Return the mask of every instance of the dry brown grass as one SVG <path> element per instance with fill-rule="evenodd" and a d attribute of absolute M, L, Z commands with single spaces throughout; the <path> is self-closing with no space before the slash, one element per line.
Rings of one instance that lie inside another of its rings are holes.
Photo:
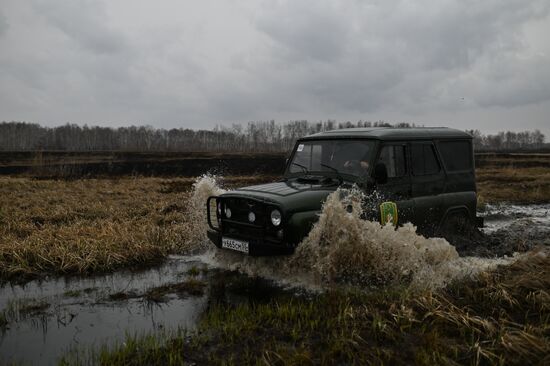
<path fill-rule="evenodd" d="M 82 180 L 74 181 L 38 181 L 22 178 L 1 178 L 0 185 L 1 226 L 0 231 L 0 274 L 4 279 L 43 273 L 86 273 L 111 270 L 118 267 L 151 263 L 165 256 L 182 235 L 183 221 L 182 207 L 186 193 L 165 194 L 161 192 L 162 183 L 160 179 Z"/>
<path fill-rule="evenodd" d="M 20 279 L 45 273 L 87 273 L 109 271 L 122 267 L 148 265 L 157 262 L 169 253 L 184 251 L 186 232 L 186 205 L 193 182 L 191 178 L 162 179 L 152 178 L 92 179 L 70 181 L 58 180 L 34 180 L 27 178 L 14 178 L 2 177 L 0 181 L 0 279 Z M 233 177 L 226 180 L 228 185 L 249 184 L 272 178 L 258 177 Z"/>
<path fill-rule="evenodd" d="M 436 293 L 431 296 L 421 298 L 416 301 L 420 312 L 424 312 L 423 321 L 430 329 L 447 329 L 445 336 L 438 340 L 472 363 L 504 364 L 508 363 L 521 364 L 547 364 L 550 359 L 550 261 L 548 251 L 538 250 L 531 253 L 511 265 L 499 267 L 495 270 L 483 273 L 475 279 L 457 282 L 440 293 Z M 460 339 L 460 335 L 470 335 L 470 342 L 465 342 Z"/>
<path fill-rule="evenodd" d="M 498 168 L 481 168 L 476 170 L 478 194 L 480 203 L 510 202 L 515 203 L 543 203 L 550 202 L 550 168 L 544 167 L 528 167 L 522 168 L 518 167 L 512 168 L 508 167 Z"/>

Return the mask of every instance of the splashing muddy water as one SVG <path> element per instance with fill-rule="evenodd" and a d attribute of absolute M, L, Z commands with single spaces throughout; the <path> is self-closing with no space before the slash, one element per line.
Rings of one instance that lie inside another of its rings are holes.
<path fill-rule="evenodd" d="M 218 185 L 219 177 L 210 174 L 206 174 L 197 178 L 193 184 L 193 193 L 188 202 L 186 213 L 188 217 L 187 224 L 187 233 L 183 247 L 188 251 L 204 251 L 209 247 L 208 243 L 208 239 L 206 235 L 207 229 L 206 202 L 209 196 L 213 196 L 220 195 L 226 191 Z"/>
<path fill-rule="evenodd" d="M 502 258 L 494 259 L 471 257 L 460 257 L 455 248 L 443 238 L 426 238 L 416 232 L 416 228 L 410 222 L 398 228 L 363 219 L 362 202 L 370 199 L 357 189 L 339 189 L 329 195 L 324 203 L 318 222 L 314 225 L 308 236 L 300 243 L 292 256 L 259 258 L 244 255 L 223 250 L 216 251 L 214 258 L 219 266 L 226 268 L 273 279 L 287 284 L 297 284 L 320 288 L 327 285 L 344 284 L 362 287 L 370 287 L 374 285 L 403 284 L 421 288 L 434 288 L 443 286 L 450 281 L 472 275 L 499 265 L 510 263 L 516 258 Z M 203 190 L 195 190 L 194 196 L 201 197 L 215 194 L 221 191 L 208 176 L 197 180 L 196 186 Z M 194 227 L 206 233 L 206 219 Z"/>

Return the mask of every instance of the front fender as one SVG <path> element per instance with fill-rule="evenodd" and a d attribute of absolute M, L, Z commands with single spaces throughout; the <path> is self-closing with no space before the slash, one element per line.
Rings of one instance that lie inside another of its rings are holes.
<path fill-rule="evenodd" d="M 286 240 L 291 244 L 295 245 L 301 242 L 309 233 L 312 227 L 319 219 L 320 211 L 316 210 L 312 210 L 310 211 L 306 211 L 294 213 L 287 221 Z"/>

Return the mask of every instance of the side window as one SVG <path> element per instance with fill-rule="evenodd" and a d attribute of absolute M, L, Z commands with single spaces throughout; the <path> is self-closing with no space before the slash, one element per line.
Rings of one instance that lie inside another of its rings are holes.
<path fill-rule="evenodd" d="M 426 143 L 423 144 L 417 143 L 411 145 L 411 150 L 412 170 L 413 174 L 417 176 L 426 175 L 436 174 L 440 171 L 440 167 L 438 162 L 433 145 Z"/>
<path fill-rule="evenodd" d="M 406 174 L 405 151 L 405 146 L 401 145 L 387 145 L 382 148 L 380 153 L 379 162 L 384 163 L 387 169 L 388 174 L 388 178 L 402 177 Z"/>
<path fill-rule="evenodd" d="M 438 145 L 443 161 L 447 171 L 452 172 L 457 171 L 472 170 L 472 150 L 470 142 L 465 140 L 463 141 L 441 141 Z"/>

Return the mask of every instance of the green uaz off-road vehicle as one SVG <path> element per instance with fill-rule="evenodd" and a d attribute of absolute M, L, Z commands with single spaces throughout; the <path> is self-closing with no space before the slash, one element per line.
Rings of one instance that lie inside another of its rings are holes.
<path fill-rule="evenodd" d="M 330 131 L 307 136 L 298 140 L 287 163 L 283 181 L 241 188 L 207 199 L 208 237 L 218 247 L 241 252 L 256 256 L 265 255 L 291 254 L 318 218 L 324 199 L 339 187 L 351 187 L 355 184 L 366 193 L 368 198 L 379 202 L 369 202 L 368 206 L 376 209 L 366 211 L 368 219 L 399 225 L 409 221 L 417 226 L 420 232 L 427 235 L 439 235 L 446 228 L 464 225 L 471 227 L 482 224 L 476 216 L 477 203 L 472 138 L 469 134 L 458 130 L 443 128 L 356 128 Z"/>

